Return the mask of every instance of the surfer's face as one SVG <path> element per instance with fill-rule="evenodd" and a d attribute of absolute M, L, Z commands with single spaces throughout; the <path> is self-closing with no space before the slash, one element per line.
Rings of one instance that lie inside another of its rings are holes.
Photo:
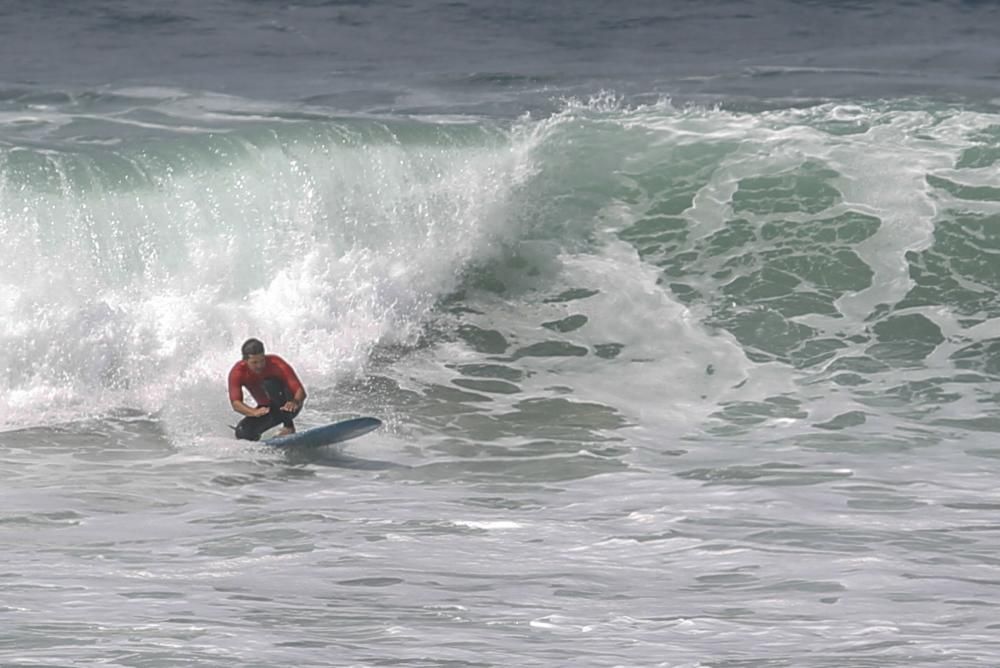
<path fill-rule="evenodd" d="M 264 369 L 266 362 L 264 354 L 259 354 L 255 355 L 251 355 L 246 358 L 246 362 L 250 370 L 255 374 L 260 374 Z"/>

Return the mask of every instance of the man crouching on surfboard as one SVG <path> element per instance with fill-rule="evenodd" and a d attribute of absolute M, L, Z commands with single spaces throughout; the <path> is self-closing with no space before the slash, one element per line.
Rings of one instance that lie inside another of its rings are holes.
<path fill-rule="evenodd" d="M 296 432 L 293 420 L 301 410 L 306 393 L 293 368 L 278 355 L 266 354 L 263 343 L 259 339 L 251 338 L 242 344 L 242 360 L 236 363 L 229 373 L 228 382 L 229 399 L 234 410 L 245 416 L 235 428 L 236 439 L 258 441 L 264 432 L 280 423 L 283 427 L 278 434 L 282 436 Z M 251 407 L 244 403 L 244 386 L 256 402 L 256 407 Z"/>

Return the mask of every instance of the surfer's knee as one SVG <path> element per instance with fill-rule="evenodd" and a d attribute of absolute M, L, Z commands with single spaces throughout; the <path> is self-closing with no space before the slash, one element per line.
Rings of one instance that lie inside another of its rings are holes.
<path fill-rule="evenodd" d="M 236 439 L 241 440 L 258 441 L 261 435 L 254 430 L 247 427 L 248 426 L 240 422 L 235 429 L 235 435 Z"/>

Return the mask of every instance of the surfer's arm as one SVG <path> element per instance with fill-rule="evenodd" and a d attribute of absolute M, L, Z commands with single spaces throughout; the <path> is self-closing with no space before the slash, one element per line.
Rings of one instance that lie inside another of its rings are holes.
<path fill-rule="evenodd" d="M 301 408 L 306 397 L 306 392 L 302 384 L 294 370 L 284 359 L 277 355 L 272 355 L 270 361 L 274 364 L 287 388 L 293 392 L 293 398 L 282 405 L 281 410 L 288 412 L 296 412 Z"/>
<path fill-rule="evenodd" d="M 267 414 L 270 410 L 267 406 L 259 407 L 251 407 L 247 405 L 241 400 L 232 400 L 231 404 L 234 411 L 248 417 L 256 417 Z"/>
<path fill-rule="evenodd" d="M 228 393 L 233 410 L 242 415 L 249 417 L 256 417 L 267 414 L 270 408 L 264 407 L 251 407 L 244 403 L 243 382 L 241 375 L 242 367 L 240 363 L 236 363 L 231 370 L 228 376 Z"/>
<path fill-rule="evenodd" d="M 300 384 L 292 399 L 284 404 L 280 409 L 289 412 L 296 412 L 301 408 L 306 397 L 306 393 L 303 387 Z"/>

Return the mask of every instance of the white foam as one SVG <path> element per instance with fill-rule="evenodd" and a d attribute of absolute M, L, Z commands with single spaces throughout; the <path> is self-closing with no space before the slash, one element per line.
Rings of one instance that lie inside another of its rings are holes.
<path fill-rule="evenodd" d="M 504 520 L 483 521 L 461 520 L 455 520 L 452 523 L 458 526 L 464 526 L 470 528 L 492 531 L 514 530 L 524 528 L 520 523 Z"/>

